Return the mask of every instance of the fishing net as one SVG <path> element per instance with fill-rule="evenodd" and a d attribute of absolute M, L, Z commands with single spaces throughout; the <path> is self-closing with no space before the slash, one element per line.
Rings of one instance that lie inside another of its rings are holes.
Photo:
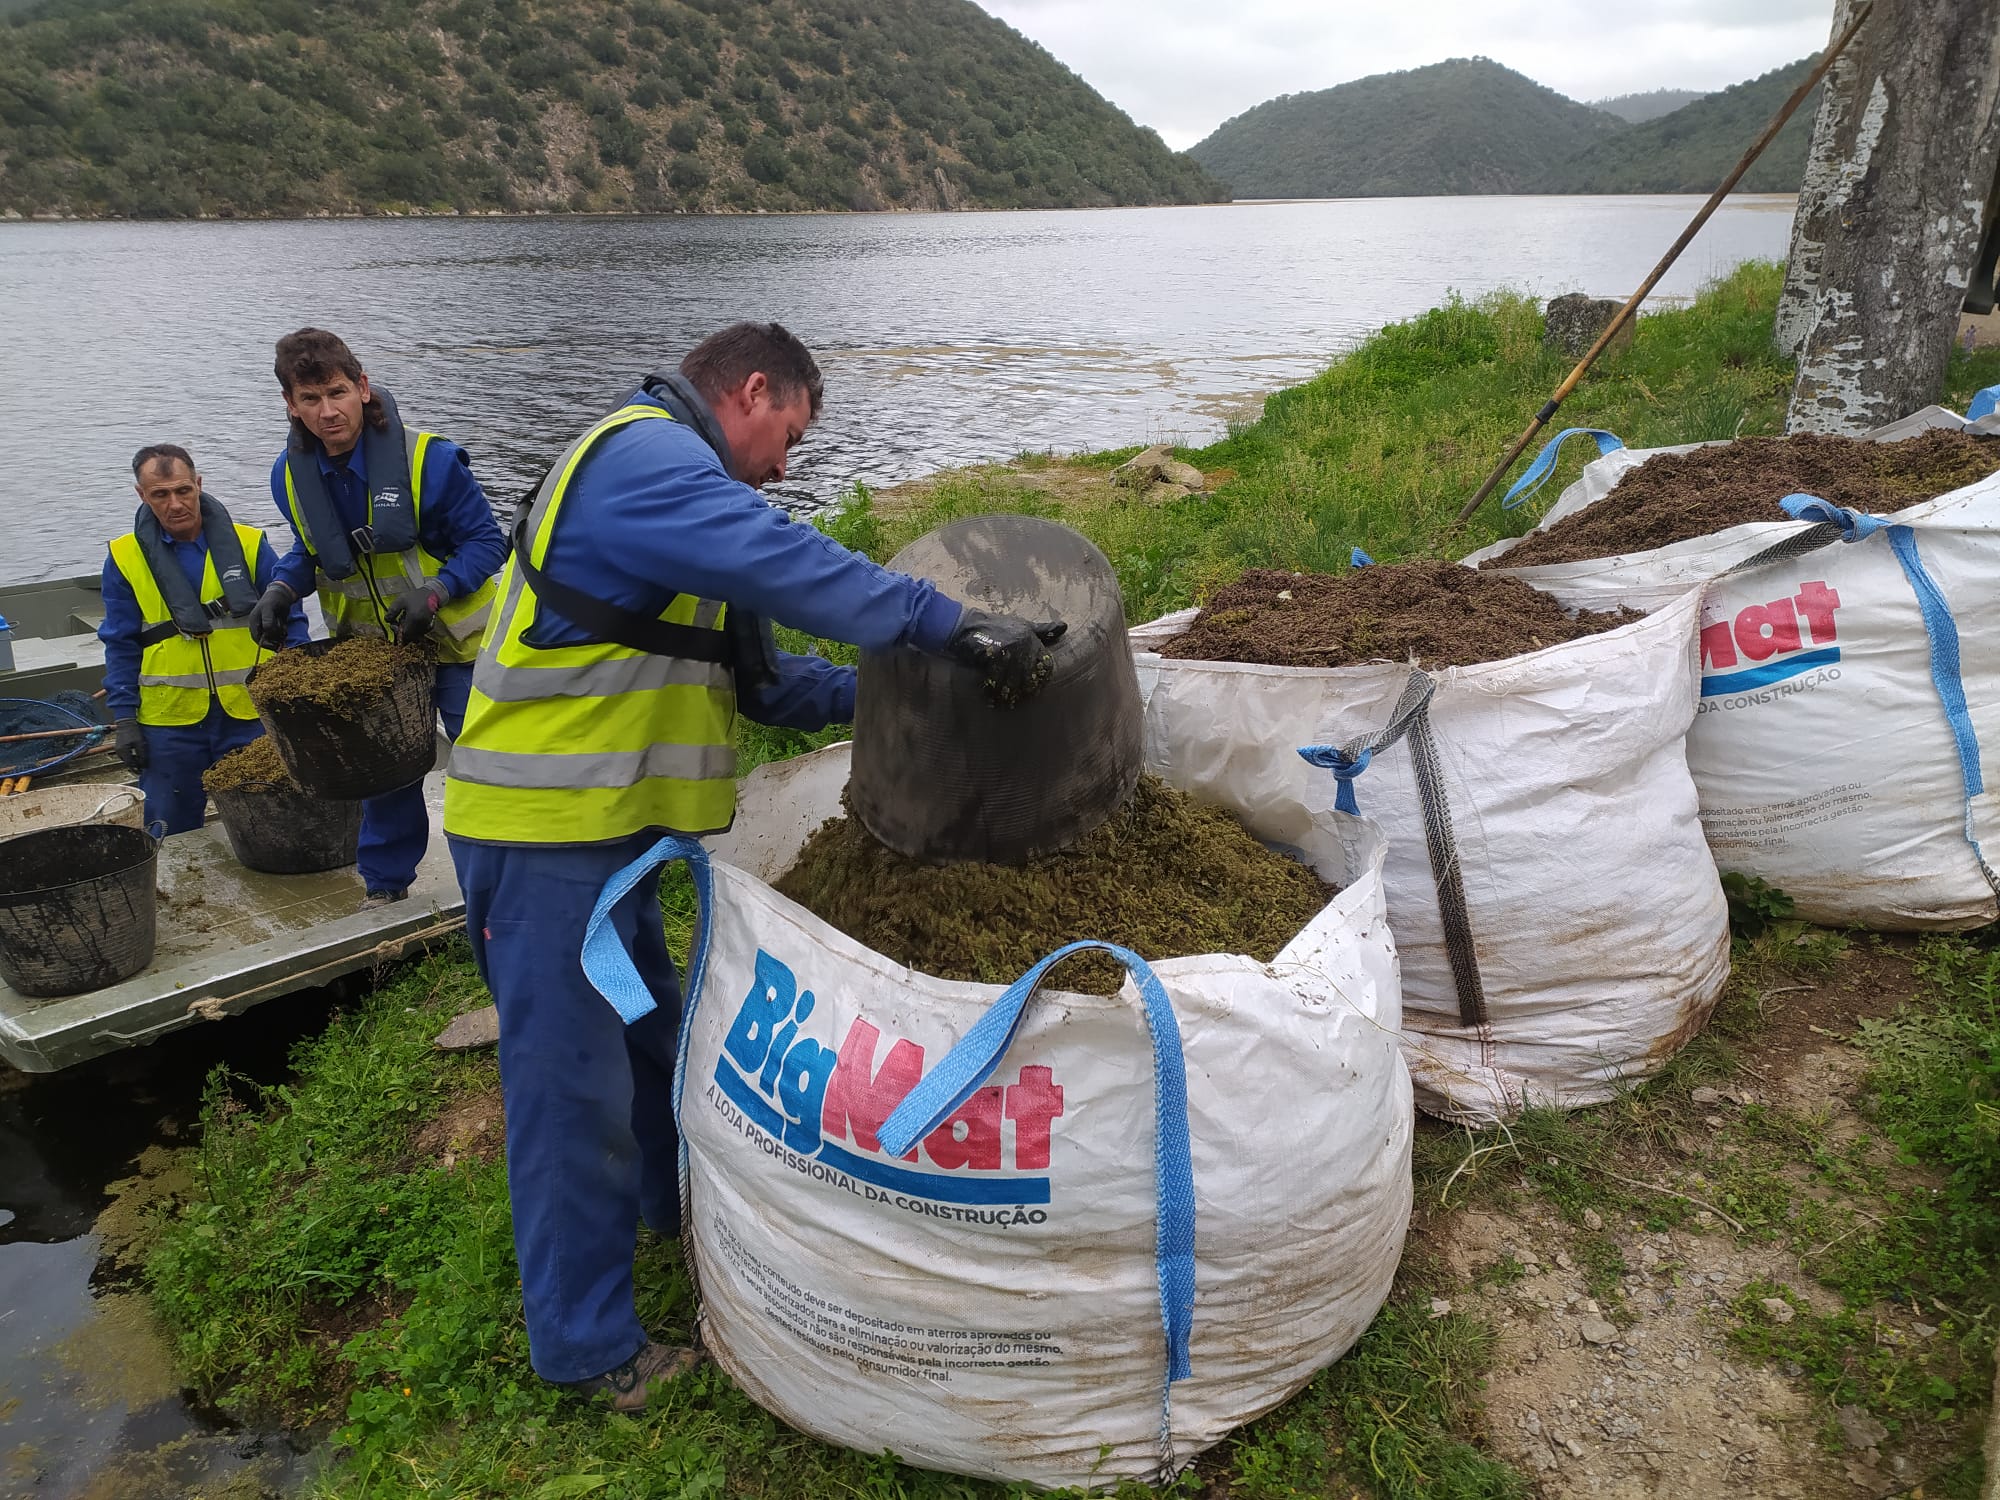
<path fill-rule="evenodd" d="M 109 730 L 88 694 L 65 691 L 48 700 L 0 698 L 0 777 L 46 773 L 102 743 Z M 38 738 L 20 739 L 27 734 Z"/>

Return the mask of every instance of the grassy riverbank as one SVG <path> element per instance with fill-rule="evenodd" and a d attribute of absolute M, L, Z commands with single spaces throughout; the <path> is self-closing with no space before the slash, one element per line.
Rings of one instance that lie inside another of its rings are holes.
<path fill-rule="evenodd" d="M 1758 1384 L 1741 1452 L 1663 1492 L 1761 1492 L 1781 1456 L 1813 1495 L 1850 1493 L 1846 1464 L 1948 1496 L 1976 1493 L 1967 1432 L 1989 1377 L 2000 1217 L 1992 1105 L 2000 1067 L 2000 956 L 1978 937 L 1907 944 L 1815 934 L 1784 924 L 1738 944 L 1736 979 L 1715 1024 L 1659 1080 L 1613 1106 L 1479 1137 L 1425 1125 L 1418 1142 L 1418 1215 L 1393 1300 L 1356 1350 L 1291 1402 L 1207 1456 L 1171 1493 L 1192 1496 L 1526 1497 L 1579 1454 L 1636 1413 L 1595 1392 L 1608 1352 L 1577 1343 L 1579 1308 L 1654 1339 L 1611 1372 L 1650 1371 L 1696 1429 L 1721 1377 Z M 814 1443 L 766 1416 L 712 1368 L 697 1373 L 641 1420 L 610 1417 L 559 1398 L 529 1372 L 502 1164 L 497 1073 L 490 1055 L 441 1056 L 429 1038 L 485 996 L 460 947 L 409 968 L 297 1053 L 297 1081 L 275 1091 L 214 1079 L 186 1205 L 158 1227 L 147 1275 L 190 1380 L 227 1403 L 337 1432 L 326 1495 L 381 1496 L 991 1497 L 1008 1491 Z M 1537 309 L 1519 298 L 1451 305 L 1383 332 L 1314 381 L 1271 398 L 1262 421 L 1188 457 L 1211 476 L 1212 496 L 1151 505 L 1104 482 L 1120 454 L 985 467 L 858 503 L 829 528 L 880 558 L 944 519 L 1000 508 L 1056 515 L 1090 534 L 1117 566 L 1134 620 L 1184 605 L 1244 565 L 1334 569 L 1357 544 L 1381 558 L 1461 552 L 1530 521 L 1494 508 L 1447 545 L 1444 524 L 1565 369 L 1539 349 Z M 1686 309 L 1655 315 L 1564 411 L 1566 424 L 1609 427 L 1637 446 L 1778 429 L 1790 371 L 1768 353 L 1776 270 L 1750 266 Z M 686 1335 L 693 1310 L 676 1247 L 647 1239 L 639 1256 L 642 1314 L 666 1336 Z M 2000 378 L 2000 353 L 1956 363 L 1954 397 Z M 747 758 L 765 760 L 831 737 L 758 732 Z"/>

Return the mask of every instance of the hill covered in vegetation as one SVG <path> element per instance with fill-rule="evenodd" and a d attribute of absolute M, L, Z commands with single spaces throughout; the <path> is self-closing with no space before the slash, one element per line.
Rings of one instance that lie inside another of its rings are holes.
<path fill-rule="evenodd" d="M 1558 164 L 1625 127 L 1614 117 L 1576 102 L 1488 59 L 1475 57 L 1365 78 L 1320 91 L 1276 97 L 1226 122 L 1188 154 L 1230 185 L 1238 198 L 1510 193 L 1534 190 Z"/>
<path fill-rule="evenodd" d="M 1036 207 L 1211 201 L 1226 195 L 1190 158 L 1170 151 L 1043 50 L 966 0 L 50 0 L 0 17 L 0 211 L 141 216 L 282 215 L 395 209 L 640 211 Z"/>
<path fill-rule="evenodd" d="M 1668 114 L 1706 96 L 1703 91 L 1685 89 L 1661 88 L 1639 93 L 1631 93 L 1590 101 L 1591 107 L 1607 112 L 1630 124 L 1639 124 Z"/>
<path fill-rule="evenodd" d="M 1817 58 L 1808 57 L 1687 105 L 1663 117 L 1628 128 L 1556 166 L 1542 184 L 1546 191 L 1584 193 L 1659 192 L 1708 193 L 1718 184 L 1793 90 L 1812 70 Z M 1800 107 L 1742 180 L 1742 192 L 1794 192 L 1801 183 L 1819 97 L 1815 94 Z"/>

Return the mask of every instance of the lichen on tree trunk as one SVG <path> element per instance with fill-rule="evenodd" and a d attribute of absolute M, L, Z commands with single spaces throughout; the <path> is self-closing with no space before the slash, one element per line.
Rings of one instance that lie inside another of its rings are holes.
<path fill-rule="evenodd" d="M 1936 398 L 1980 240 L 1986 198 L 2000 150 L 2000 5 L 1952 0 L 1876 0 L 1875 12 L 1842 59 L 1853 66 L 1850 88 L 1829 87 L 1815 131 L 1812 166 L 1829 163 L 1801 202 L 1793 249 L 1807 254 L 1791 274 L 1803 283 L 1816 253 L 1817 274 L 1810 286 L 1787 430 L 1855 434 L 1897 418 Z"/>
<path fill-rule="evenodd" d="M 1857 50 L 1852 46 L 1835 60 L 1824 83 L 1794 215 L 1784 284 L 1775 310 L 1774 341 L 1781 355 L 1796 360 L 1811 329 L 1821 256 L 1834 210 L 1835 192 L 1841 180 L 1839 142 L 1852 106 L 1859 63 Z M 1844 34 L 1861 0 L 1836 0 L 1829 46 Z"/>

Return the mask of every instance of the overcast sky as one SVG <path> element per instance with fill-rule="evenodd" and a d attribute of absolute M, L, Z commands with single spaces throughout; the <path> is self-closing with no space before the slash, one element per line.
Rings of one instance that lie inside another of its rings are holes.
<path fill-rule="evenodd" d="M 1322 89 L 1356 78 L 1465 56 L 1484 55 L 1582 102 L 1661 87 L 1720 89 L 1822 49 L 1828 39 L 1834 0 L 1225 0 L 979 0 L 984 7 L 1039 43 L 1140 123 L 1154 128 L 1177 150 L 1193 145 L 1226 119 L 1276 95 Z"/>

